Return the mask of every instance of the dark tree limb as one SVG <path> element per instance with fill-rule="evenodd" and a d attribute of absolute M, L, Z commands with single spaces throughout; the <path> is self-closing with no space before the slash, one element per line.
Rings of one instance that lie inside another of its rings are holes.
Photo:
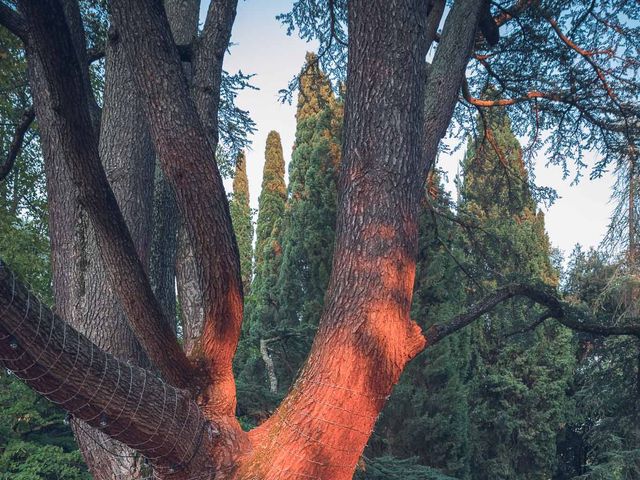
<path fill-rule="evenodd" d="M 236 16 L 237 0 L 217 0 L 210 3 L 202 33 L 199 40 L 193 56 L 194 75 L 193 80 L 192 93 L 199 116 L 214 149 L 216 148 L 218 141 L 218 113 L 222 75 L 222 67 L 224 55 L 229 45 L 232 26 Z"/>
<path fill-rule="evenodd" d="M 206 446 L 213 431 L 188 392 L 169 386 L 151 372 L 121 361 L 106 353 L 54 314 L 33 295 L 0 260 L 0 364 L 11 371 L 31 387 L 81 420 L 140 452 L 161 470 L 178 464 L 186 471 L 206 460 Z"/>
<path fill-rule="evenodd" d="M 11 142 L 7 156 L 4 162 L 0 167 L 0 181 L 4 180 L 10 172 L 22 147 L 25 135 L 32 123 L 35 117 L 35 113 L 33 107 L 30 107 L 22 114 L 20 122 L 16 128 L 12 142 Z"/>
<path fill-rule="evenodd" d="M 131 236 L 107 179 L 99 157 L 97 135 L 93 127 L 88 106 L 89 93 L 83 81 L 82 68 L 74 47 L 62 7 L 56 0 L 21 1 L 30 34 L 31 47 L 42 63 L 45 77 L 49 86 L 54 110 L 58 117 L 61 133 L 60 143 L 69 172 L 79 191 L 79 198 L 94 227 L 98 245 L 110 284 L 117 293 L 132 329 L 152 362 L 172 384 L 182 387 L 192 384 L 193 369 L 167 322 L 163 320 L 163 312 L 153 294 L 143 266 L 138 256 Z"/>
<path fill-rule="evenodd" d="M 465 71 L 473 46 L 477 27 L 483 3 L 479 1 L 456 1 L 446 19 L 442 34 L 432 63 L 429 70 L 425 92 L 424 121 L 424 149 L 428 156 L 425 160 L 426 169 L 422 178 L 426 178 L 426 174 L 433 164 L 438 148 L 438 144 L 445 134 L 447 129 L 457 101 L 457 93 L 450 88 L 451 82 L 458 86 L 463 80 Z"/>
<path fill-rule="evenodd" d="M 448 322 L 434 325 L 428 328 L 424 335 L 427 341 L 427 347 L 434 345 L 446 337 L 469 325 L 501 303 L 515 297 L 524 297 L 548 308 L 547 310 L 530 325 L 521 330 L 515 331 L 508 335 L 523 333 L 539 325 L 549 318 L 553 318 L 563 325 L 573 330 L 598 335 L 630 335 L 640 338 L 640 319 L 629 319 L 629 323 L 625 325 L 603 325 L 596 322 L 588 312 L 561 300 L 544 287 L 522 284 L 510 284 L 496 290 L 472 305 Z"/>
<path fill-rule="evenodd" d="M 91 64 L 95 62 L 104 58 L 105 56 L 105 50 L 104 46 L 94 46 L 93 48 L 89 48 L 87 51 L 87 60 L 89 64 Z"/>
<path fill-rule="evenodd" d="M 500 13 L 496 16 L 494 18 L 495 25 L 499 27 L 511 20 L 518 17 L 522 12 L 535 5 L 538 2 L 535 0 L 517 0 L 512 6 L 507 9 L 502 9 Z"/>
<path fill-rule="evenodd" d="M 22 40 L 26 44 L 28 40 L 28 30 L 22 15 L 1 0 L 0 1 L 0 24 L 9 30 L 13 34 Z"/>
<path fill-rule="evenodd" d="M 233 416 L 235 409 L 235 390 L 232 368 L 232 363 L 240 333 L 243 304 L 238 250 L 230 219 L 228 203 L 221 176 L 215 162 L 215 141 L 217 137 L 217 94 L 203 101 L 207 105 L 197 108 L 199 95 L 218 92 L 222 57 L 227 46 L 230 27 L 235 13 L 235 0 L 229 0 L 212 2 L 212 9 L 232 9 L 220 22 L 207 21 L 200 42 L 209 48 L 199 48 L 195 56 L 196 76 L 205 74 L 202 65 L 217 66 L 217 74 L 206 77 L 206 88 L 203 79 L 194 93 L 195 105 L 190 95 L 180 60 L 162 4 L 159 0 L 126 1 L 114 0 L 112 4 L 113 19 L 125 52 L 130 62 L 133 79 L 138 89 L 145 94 L 141 96 L 160 164 L 176 195 L 176 199 L 198 264 L 198 279 L 201 286 L 204 308 L 204 332 L 198 352 L 205 361 L 212 388 L 219 393 L 210 397 L 218 399 L 223 403 L 213 408 Z"/>

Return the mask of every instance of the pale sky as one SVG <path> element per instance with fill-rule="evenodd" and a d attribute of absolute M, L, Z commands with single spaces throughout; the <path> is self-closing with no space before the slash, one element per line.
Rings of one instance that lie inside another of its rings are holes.
<path fill-rule="evenodd" d="M 285 28 L 274 18 L 277 14 L 289 11 L 292 0 L 244 0 L 239 2 L 237 15 L 232 34 L 233 45 L 225 58 L 224 68 L 231 73 L 241 69 L 244 73 L 256 73 L 253 82 L 260 90 L 248 90 L 241 92 L 237 100 L 240 107 L 249 110 L 257 128 L 251 148 L 247 153 L 247 167 L 252 207 L 257 209 L 258 196 L 260 192 L 266 138 L 269 130 L 276 130 L 281 134 L 286 163 L 290 160 L 295 133 L 295 105 L 280 104 L 277 91 L 286 87 L 291 78 L 301 69 L 306 50 L 315 50 L 316 45 L 306 43 L 294 35 L 288 38 Z M 609 201 L 613 180 L 611 174 L 594 181 L 588 181 L 588 175 L 576 186 L 571 186 L 571 177 L 563 181 L 560 167 L 545 167 L 546 159 L 542 155 L 537 159 L 535 171 L 537 184 L 556 188 L 559 198 L 549 209 L 545 209 L 546 227 L 553 246 L 559 248 L 568 256 L 577 242 L 587 247 L 599 245 L 606 231 L 612 207 Z M 460 155 L 440 158 L 440 167 L 449 172 L 450 188 L 456 173 Z M 204 0 L 202 8 L 202 20 L 209 2 Z"/>

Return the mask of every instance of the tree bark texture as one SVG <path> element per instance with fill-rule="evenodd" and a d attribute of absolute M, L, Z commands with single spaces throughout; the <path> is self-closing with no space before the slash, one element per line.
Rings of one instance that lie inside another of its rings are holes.
<path fill-rule="evenodd" d="M 197 279 L 202 292 L 204 312 L 204 325 L 203 334 L 193 353 L 201 362 L 208 379 L 203 403 L 218 415 L 232 417 L 235 413 L 235 386 L 232 369 L 232 361 L 240 334 L 243 305 L 238 250 L 231 224 L 228 203 L 220 174 L 215 163 L 215 148 L 189 94 L 188 86 L 162 5 L 157 1 L 126 2 L 121 0 L 114 0 L 112 4 L 114 19 L 133 70 L 134 79 L 142 97 L 156 151 L 164 172 L 174 189 L 181 215 L 197 259 Z M 235 6 L 235 1 L 227 0 L 215 3 L 220 10 L 228 4 Z M 205 24 L 204 38 L 209 27 Z"/>
<path fill-rule="evenodd" d="M 153 191 L 154 153 L 146 125 L 124 56 L 117 44 L 109 43 L 106 49 L 106 75 L 99 150 L 106 174 L 131 235 L 139 257 L 144 267 L 148 265 L 151 235 L 151 204 Z M 81 330 L 89 339 L 105 351 L 136 365 L 149 366 L 148 361 L 127 321 L 116 294 L 109 284 L 104 265 L 100 259 L 98 244 L 93 229 L 88 227 L 85 245 L 87 264 Z M 145 475 L 141 458 L 136 458 L 135 452 L 110 439 L 98 430 L 92 430 L 80 426 L 74 429 L 78 440 L 94 478 L 98 480 L 124 476 L 134 479 Z"/>
<path fill-rule="evenodd" d="M 25 11 L 34 53 L 42 62 L 44 74 L 51 94 L 55 119 L 59 127 L 61 147 L 70 176 L 79 193 L 78 199 L 93 225 L 100 255 L 111 285 L 117 293 L 122 306 L 138 338 L 156 366 L 173 384 L 184 386 L 192 370 L 171 329 L 163 320 L 163 313 L 151 290 L 146 273 L 100 161 L 98 150 L 97 136 L 91 122 L 88 105 L 89 94 L 87 81 L 83 81 L 84 64 L 71 43 L 66 17 L 58 2 L 21 2 L 21 8 Z"/>

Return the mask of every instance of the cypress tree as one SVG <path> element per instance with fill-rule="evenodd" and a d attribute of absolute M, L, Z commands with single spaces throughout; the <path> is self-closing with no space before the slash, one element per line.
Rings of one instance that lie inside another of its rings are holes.
<path fill-rule="evenodd" d="M 282 261 L 278 281 L 278 323 L 284 334 L 280 343 L 282 361 L 280 363 L 284 370 L 281 374 L 283 387 L 290 383 L 307 352 L 321 313 L 324 295 L 328 282 L 331 268 L 336 212 L 336 187 L 337 171 L 340 160 L 340 143 L 342 120 L 342 104 L 336 97 L 326 76 L 319 68 L 316 55 L 307 53 L 306 64 L 301 73 L 296 118 L 297 122 L 295 144 L 289 169 L 288 201 L 282 229 Z"/>
<path fill-rule="evenodd" d="M 533 305 L 523 306 L 521 302 L 511 301 L 497 308 L 472 328 L 472 365 L 469 388 L 473 479 L 549 479 L 555 470 L 557 437 L 565 420 L 569 403 L 565 394 L 573 364 L 570 332 L 553 323 L 545 324 L 529 332 L 512 336 L 508 335 L 531 323 L 540 312 Z M 478 126 L 478 140 L 470 143 L 463 163 L 464 179 L 461 191 L 460 217 L 472 217 L 481 228 L 466 238 L 477 282 L 489 290 L 498 282 L 519 281 L 541 281 L 557 287 L 558 277 L 550 261 L 550 245 L 544 229 L 544 216 L 538 211 L 530 189 L 520 146 L 510 127 L 509 117 L 502 109 L 493 109 Z"/>
<path fill-rule="evenodd" d="M 258 281 L 260 270 L 264 262 L 265 248 L 272 249 L 274 245 L 270 245 L 277 236 L 273 230 L 277 223 L 281 221 L 284 213 L 286 197 L 286 186 L 284 178 L 285 168 L 284 156 L 279 133 L 275 131 L 270 131 L 267 137 L 265 151 L 265 163 L 263 169 L 263 177 L 259 202 L 258 217 L 256 229 L 257 236 L 256 241 L 256 276 Z"/>
<path fill-rule="evenodd" d="M 249 289 L 252 275 L 252 255 L 253 229 L 248 180 L 246 170 L 246 157 L 244 152 L 240 152 L 237 157 L 235 173 L 233 183 L 233 194 L 230 203 L 230 212 L 239 250 L 241 269 L 241 273 L 245 296 L 249 293 Z"/>
<path fill-rule="evenodd" d="M 236 360 L 240 413 L 249 424 L 259 421 L 263 414 L 277 404 L 278 397 L 274 395 L 277 391 L 270 379 L 267 367 L 271 361 L 271 356 L 267 342 L 277 335 L 277 281 L 281 263 L 280 230 L 285 209 L 286 187 L 284 176 L 285 166 L 280 136 L 276 131 L 270 131 L 267 137 L 265 152 L 265 159 L 256 228 L 256 238 L 254 274 L 251 290 L 246 302 L 244 329 L 244 335 L 240 343 Z"/>

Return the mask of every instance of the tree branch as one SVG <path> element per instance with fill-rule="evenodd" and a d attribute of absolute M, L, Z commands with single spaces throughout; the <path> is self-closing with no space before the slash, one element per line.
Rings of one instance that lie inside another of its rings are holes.
<path fill-rule="evenodd" d="M 640 319 L 630 319 L 630 325 L 604 325 L 596 323 L 591 315 L 586 311 L 559 299 L 546 288 L 525 284 L 510 284 L 496 290 L 472 305 L 448 322 L 434 325 L 428 328 L 424 335 L 427 341 L 427 347 L 434 345 L 443 339 L 469 325 L 501 303 L 515 297 L 524 297 L 548 308 L 533 324 L 508 335 L 512 335 L 525 332 L 544 322 L 547 318 L 554 318 L 559 322 L 572 330 L 599 335 L 631 335 L 640 338 Z"/>
<path fill-rule="evenodd" d="M 518 17 L 524 11 L 537 3 L 536 0 L 517 0 L 513 6 L 507 9 L 502 10 L 501 13 L 494 17 L 495 24 L 499 27 L 511 20 Z"/>
<path fill-rule="evenodd" d="M 228 203 L 221 177 L 215 162 L 214 142 L 217 138 L 217 110 L 219 98 L 208 98 L 208 91 L 218 92 L 221 63 L 235 9 L 236 0 L 212 1 L 212 8 L 224 9 L 229 7 L 233 14 L 221 15 L 227 20 L 216 22 L 210 19 L 206 22 L 201 44 L 211 48 L 198 48 L 196 55 L 196 77 L 200 76 L 199 85 L 194 92 L 197 106 L 200 97 L 204 99 L 197 110 L 190 96 L 178 53 L 173 41 L 162 3 L 158 0 L 143 0 L 134 2 L 114 0 L 112 4 L 113 20 L 122 40 L 122 47 L 129 59 L 135 84 L 140 91 L 158 157 L 167 178 L 176 193 L 176 199 L 197 259 L 198 279 L 201 287 L 204 307 L 204 332 L 200 347 L 195 350 L 205 360 L 210 376 L 210 384 L 217 393 L 210 398 L 220 399 L 221 404 L 214 407 L 221 413 L 235 414 L 235 390 L 232 368 L 232 363 L 241 329 L 243 303 L 238 251 L 230 219 Z M 202 77 L 214 64 L 217 70 L 214 76 Z"/>
<path fill-rule="evenodd" d="M 232 26 L 236 16 L 237 0 L 217 0 L 210 3 L 202 33 L 193 57 L 194 74 L 192 92 L 193 97 L 199 116 L 214 149 L 218 146 L 218 113 L 222 75 L 223 58 L 229 44 Z"/>
<path fill-rule="evenodd" d="M 13 34 L 22 40 L 25 45 L 28 41 L 28 30 L 22 15 L 12 8 L 0 0 L 0 24 L 9 30 Z"/>
<path fill-rule="evenodd" d="M 34 53 L 41 58 L 45 77 L 49 86 L 54 110 L 58 116 L 60 127 L 60 141 L 66 163 L 73 181 L 79 190 L 79 198 L 93 225 L 101 255 L 111 286 L 116 292 L 134 332 L 152 362 L 170 382 L 177 386 L 188 386 L 194 370 L 186 357 L 168 323 L 163 320 L 163 312 L 153 294 L 143 266 L 137 255 L 133 241 L 109 184 L 99 158 L 97 136 L 93 128 L 89 108 L 89 95 L 84 84 L 80 62 L 75 52 L 62 7 L 54 0 L 22 1 L 21 8 L 25 11 Z"/>
<path fill-rule="evenodd" d="M 70 412 L 76 417 L 138 451 L 160 468 L 181 465 L 185 469 L 202 461 L 201 456 L 206 456 L 200 444 L 209 440 L 208 431 L 209 425 L 188 393 L 169 386 L 153 374 L 143 369 L 121 361 L 106 353 L 54 314 L 34 296 L 0 260 L 0 365 L 10 370 L 35 390 Z"/>
<path fill-rule="evenodd" d="M 533 90 L 519 97 L 511 98 L 502 98 L 489 100 L 476 98 L 471 95 L 468 83 L 465 77 L 462 86 L 463 97 L 469 104 L 480 107 L 502 107 L 539 99 L 544 99 L 566 103 L 569 103 L 564 95 L 558 92 L 544 92 Z"/>
<path fill-rule="evenodd" d="M 22 114 L 20 122 L 16 128 L 13 139 L 9 147 L 8 153 L 4 163 L 0 167 L 0 181 L 3 181 L 9 174 L 22 147 L 23 143 L 24 137 L 35 117 L 35 113 L 33 107 L 30 107 Z"/>
<path fill-rule="evenodd" d="M 428 170 L 433 165 L 440 141 L 446 132 L 457 101 L 457 93 L 458 87 L 454 89 L 449 88 L 452 82 L 458 85 L 463 81 L 465 68 L 472 50 L 476 30 L 483 2 L 462 0 L 455 2 L 446 19 L 442 34 L 427 78 L 424 113 L 425 122 L 424 131 L 424 150 L 431 156 L 425 159 L 425 166 Z M 426 169 L 422 178 L 426 178 Z"/>

